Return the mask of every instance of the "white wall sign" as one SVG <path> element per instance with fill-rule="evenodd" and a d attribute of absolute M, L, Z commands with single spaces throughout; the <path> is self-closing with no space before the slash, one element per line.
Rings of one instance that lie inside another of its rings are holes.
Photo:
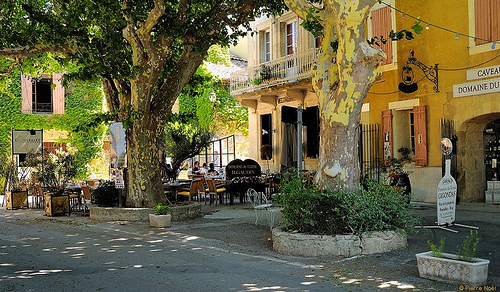
<path fill-rule="evenodd" d="M 27 154 L 30 152 L 36 152 L 40 151 L 43 145 L 43 130 L 12 130 L 12 154 L 16 155 L 17 154 Z"/>
<path fill-rule="evenodd" d="M 500 76 L 500 65 L 495 65 L 497 66 L 494 66 L 483 68 L 476 69 L 467 71 L 467 80 L 474 80 L 478 79 L 491 77 Z"/>
<path fill-rule="evenodd" d="M 460 84 L 453 85 L 453 97 L 460 97 L 478 95 L 486 94 L 491 93 L 500 92 L 500 78 L 494 78 L 496 79 L 491 79 L 479 81 Z"/>
<path fill-rule="evenodd" d="M 453 223 L 455 220 L 456 203 L 457 189 L 457 185 L 455 179 L 451 175 L 450 169 L 451 167 L 451 160 L 447 159 L 445 162 L 445 174 L 441 180 L 438 186 L 437 191 L 437 225 L 447 225 Z"/>

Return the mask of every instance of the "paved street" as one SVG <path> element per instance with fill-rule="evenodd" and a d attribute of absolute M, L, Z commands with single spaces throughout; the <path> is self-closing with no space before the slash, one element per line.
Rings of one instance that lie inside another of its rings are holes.
<path fill-rule="evenodd" d="M 86 220 L 68 220 L 68 218 L 49 218 L 42 216 L 40 211 L 22 210 L 14 211 L 0 210 L 0 291 L 256 291 L 260 290 L 283 291 L 333 291 L 332 285 L 321 280 L 324 271 L 300 262 L 289 262 L 266 256 L 254 255 L 227 249 L 216 241 L 159 229 L 153 229 L 144 224 L 97 223 Z"/>
<path fill-rule="evenodd" d="M 440 230 L 425 230 L 416 235 L 410 236 L 408 249 L 388 253 L 351 258 L 301 258 L 278 255 L 272 251 L 269 228 L 263 219 L 257 227 L 253 223 L 255 218 L 250 206 L 238 204 L 234 206 L 202 206 L 206 216 L 198 219 L 175 223 L 168 229 L 150 228 L 146 222 L 96 222 L 82 216 L 46 217 L 40 210 L 10 210 L 0 209 L 0 291 L 261 291 L 399 291 L 403 290 L 418 291 L 430 290 L 439 291 L 457 291 L 458 287 L 419 278 L 414 254 L 428 250 L 426 240 L 438 240 L 442 236 L 448 237 L 445 251 L 454 252 L 456 246 L 468 233 L 468 229 L 456 228 L 461 233 L 455 234 Z M 491 260 L 488 283 L 500 288 L 500 253 L 497 248 L 500 244 L 500 207 L 476 205 L 458 205 L 457 221 L 464 224 L 479 226 L 481 239 L 478 256 Z M 417 205 L 415 213 L 422 217 L 422 223 L 431 225 L 435 219 L 435 209 L 430 205 Z"/>

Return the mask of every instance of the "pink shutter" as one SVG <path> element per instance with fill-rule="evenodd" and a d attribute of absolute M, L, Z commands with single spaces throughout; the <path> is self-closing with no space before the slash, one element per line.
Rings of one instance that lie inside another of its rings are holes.
<path fill-rule="evenodd" d="M 31 81 L 29 77 L 23 74 L 21 74 L 21 86 L 22 106 L 22 113 L 32 113 L 32 106 L 33 90 L 33 86 Z"/>
<path fill-rule="evenodd" d="M 393 157 L 393 148 L 392 125 L 392 121 L 393 117 L 391 108 L 387 110 L 383 110 L 382 113 L 382 124 L 383 138 L 384 160 L 388 158 L 389 157 Z M 387 146 L 387 141 L 389 143 L 389 147 L 387 150 L 386 144 Z"/>
<path fill-rule="evenodd" d="M 426 123 L 426 109 L 425 105 L 420 105 L 422 106 L 417 106 L 413 107 L 414 120 L 415 142 L 415 166 L 427 166 L 428 159 L 427 158 L 427 147 L 426 128 L 427 124 Z"/>
<path fill-rule="evenodd" d="M 490 12 L 490 0 L 475 0 L 474 5 L 475 5 L 474 9 L 475 13 L 475 36 L 482 39 L 489 39 L 490 37 L 489 33 L 490 31 L 491 16 Z M 475 45 L 481 45 L 487 42 L 479 39 L 475 39 Z"/>
<path fill-rule="evenodd" d="M 475 0 L 474 4 L 475 18 L 475 36 L 482 39 L 475 39 L 475 44 L 479 45 L 487 43 L 490 41 L 496 41 L 500 40 L 500 1 L 496 0 Z"/>
<path fill-rule="evenodd" d="M 491 12 L 490 10 L 491 16 L 491 36 L 490 40 L 495 41 L 499 41 L 500 39 L 500 1 L 496 0 L 491 0 Z"/>
<path fill-rule="evenodd" d="M 388 41 L 384 44 L 378 41 L 382 50 L 387 54 L 387 59 L 381 65 L 392 64 L 392 42 L 389 38 L 389 34 L 392 29 L 391 11 L 390 7 L 386 6 L 386 7 L 372 11 L 371 23 L 372 25 L 372 36 L 380 38 L 381 36 Z"/>
<path fill-rule="evenodd" d="M 65 108 L 64 99 L 65 91 L 63 86 L 62 85 L 62 78 L 63 74 L 59 73 L 54 73 L 52 76 L 52 81 L 55 86 L 53 90 L 53 114 L 64 114 Z"/>

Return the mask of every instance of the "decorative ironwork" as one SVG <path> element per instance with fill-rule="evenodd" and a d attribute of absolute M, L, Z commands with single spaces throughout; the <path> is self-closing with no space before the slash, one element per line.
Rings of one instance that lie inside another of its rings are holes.
<path fill-rule="evenodd" d="M 311 78 L 312 74 L 311 71 L 317 50 L 312 48 L 302 52 L 285 56 L 271 61 L 260 64 L 247 70 L 243 70 L 232 73 L 230 83 L 232 96 L 253 92 L 279 85 L 302 81 Z"/>
<path fill-rule="evenodd" d="M 414 65 L 421 69 L 423 72 L 426 78 L 434 84 L 433 90 L 436 92 L 439 92 L 438 79 L 438 64 L 436 63 L 434 67 L 429 67 L 422 63 L 422 62 L 418 61 L 416 57 L 415 56 L 414 58 L 412 53 L 412 57 L 408 58 L 407 62 L 407 66 L 403 67 L 403 69 L 407 67 L 409 64 Z"/>

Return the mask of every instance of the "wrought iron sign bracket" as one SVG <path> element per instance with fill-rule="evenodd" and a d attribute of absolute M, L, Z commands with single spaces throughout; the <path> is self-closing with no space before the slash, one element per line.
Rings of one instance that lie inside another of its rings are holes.
<path fill-rule="evenodd" d="M 411 64 L 416 66 L 422 70 L 426 78 L 434 84 L 433 89 L 436 93 L 439 92 L 438 73 L 438 64 L 436 63 L 434 67 L 429 67 L 419 61 L 414 57 L 409 57 L 407 61 L 407 65 Z"/>

